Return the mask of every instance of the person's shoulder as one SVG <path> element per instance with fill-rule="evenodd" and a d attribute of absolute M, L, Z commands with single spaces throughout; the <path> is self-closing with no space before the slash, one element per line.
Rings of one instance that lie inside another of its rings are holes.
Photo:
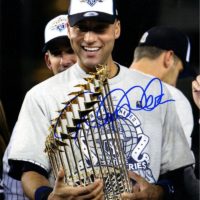
<path fill-rule="evenodd" d="M 121 65 L 120 64 L 121 76 L 122 78 L 123 76 L 123 81 L 125 80 L 126 82 L 134 85 L 135 86 L 140 87 L 144 90 L 146 91 L 150 91 L 153 93 L 157 93 L 159 92 L 165 94 L 165 96 L 171 96 L 168 89 L 167 88 L 160 79 L 148 74 L 142 72 L 137 70 L 128 68 Z"/>
<path fill-rule="evenodd" d="M 163 83 L 160 79 L 148 74 L 141 72 L 141 71 L 129 68 L 126 68 L 127 77 L 131 78 L 132 80 L 133 78 L 137 81 L 143 85 L 144 84 L 150 84 L 151 86 L 154 85 L 158 85 L 160 87 L 161 84 L 163 88 L 166 89 L 166 88 L 163 84 Z"/>
<path fill-rule="evenodd" d="M 178 100 L 185 101 L 189 102 L 189 101 L 186 96 L 182 93 L 182 91 L 175 87 L 166 83 L 164 83 L 167 88 L 172 96 L 176 98 Z"/>
<path fill-rule="evenodd" d="M 165 84 L 166 86 L 173 99 L 176 101 L 176 105 L 183 108 L 186 112 L 186 109 L 189 117 L 189 113 L 191 115 L 190 113 L 192 113 L 192 109 L 191 104 L 189 100 L 187 98 L 179 89 L 166 83 Z"/>
<path fill-rule="evenodd" d="M 131 76 L 129 77 L 133 76 L 137 76 L 138 75 L 137 71 L 133 70 L 129 70 L 131 69 L 127 67 L 118 63 L 118 65 L 120 68 L 120 73 L 127 74 L 128 77 Z"/>
<path fill-rule="evenodd" d="M 130 68 L 126 68 L 128 69 L 128 73 L 131 74 L 133 74 L 138 77 L 143 79 L 144 80 L 151 80 L 155 78 L 155 77 L 145 73 L 141 72 L 141 71 Z"/>

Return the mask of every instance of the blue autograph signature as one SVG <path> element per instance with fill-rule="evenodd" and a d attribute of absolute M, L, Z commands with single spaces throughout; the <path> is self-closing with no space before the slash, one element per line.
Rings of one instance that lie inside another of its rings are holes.
<path fill-rule="evenodd" d="M 109 92 L 101 99 L 98 100 L 100 100 L 98 109 L 95 112 L 95 118 L 97 118 L 93 121 L 89 120 L 86 120 L 86 123 L 91 125 L 89 126 L 94 128 L 97 126 L 99 127 L 111 123 L 113 124 L 116 119 L 122 119 L 122 115 L 121 117 L 120 112 L 123 108 L 127 111 L 126 116 L 123 118 L 127 118 L 129 115 L 135 111 L 145 110 L 146 111 L 151 111 L 153 110 L 160 105 L 163 104 L 174 101 L 176 100 L 171 99 L 163 100 L 165 93 L 164 95 L 163 86 L 161 80 L 157 78 L 152 78 L 146 86 L 145 88 L 142 87 L 138 85 L 132 87 L 126 91 L 122 89 L 118 88 L 114 89 Z M 116 96 L 114 95 L 121 96 L 121 98 L 118 102 L 113 109 L 108 109 L 108 103 L 111 96 Z M 153 84 L 156 84 L 157 91 L 155 93 Z M 140 102 L 137 104 L 138 103 L 133 103 L 133 98 L 137 98 L 136 102 Z M 70 105 L 66 105 L 64 109 Z M 77 96 L 72 99 L 75 99 L 79 96 Z M 81 125 L 77 125 L 78 128 Z M 95 124 L 97 125 L 92 125 L 90 124 Z M 102 114 L 103 111 L 103 116 Z"/>
<path fill-rule="evenodd" d="M 173 99 L 163 100 L 164 95 L 165 95 L 163 91 L 163 86 L 161 80 L 157 78 L 152 78 L 147 85 L 146 88 L 144 88 L 138 85 L 132 87 L 126 91 L 123 90 L 119 88 L 117 88 L 111 91 L 101 100 L 100 105 L 97 111 L 96 112 L 96 116 L 100 116 L 100 112 L 104 111 L 104 118 L 100 120 L 103 121 L 101 125 L 104 125 L 110 123 L 119 118 L 123 117 L 119 114 L 121 109 L 126 109 L 127 112 L 126 117 L 127 117 L 134 111 L 141 111 L 139 110 L 151 111 L 155 109 L 159 105 L 174 101 Z M 121 93 L 121 98 L 115 106 L 115 110 L 111 111 L 105 108 L 105 106 L 107 101 L 111 96 L 115 96 L 115 93 Z M 137 94 L 141 94 L 141 97 L 135 96 L 137 99 L 137 103 L 133 104 L 130 98 L 128 97 L 133 97 L 135 92 Z M 154 91 L 154 95 L 150 92 L 153 90 L 152 85 L 153 84 L 158 84 L 157 89 L 158 87 L 158 89 L 156 96 Z"/>

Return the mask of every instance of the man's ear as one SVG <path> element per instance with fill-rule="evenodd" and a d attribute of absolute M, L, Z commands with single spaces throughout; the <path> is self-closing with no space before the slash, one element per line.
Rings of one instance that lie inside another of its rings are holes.
<path fill-rule="evenodd" d="M 48 68 L 52 71 L 51 62 L 51 61 L 49 57 L 49 52 L 46 52 L 44 56 L 45 62 Z"/>
<path fill-rule="evenodd" d="M 70 25 L 68 21 L 66 25 L 67 29 L 67 33 L 69 39 L 70 37 Z"/>
<path fill-rule="evenodd" d="M 115 23 L 115 39 L 118 39 L 120 35 L 121 31 L 121 25 L 119 20 L 118 19 Z"/>
<path fill-rule="evenodd" d="M 164 66 L 165 68 L 169 68 L 174 65 L 174 52 L 171 50 L 167 51 L 164 53 Z"/>

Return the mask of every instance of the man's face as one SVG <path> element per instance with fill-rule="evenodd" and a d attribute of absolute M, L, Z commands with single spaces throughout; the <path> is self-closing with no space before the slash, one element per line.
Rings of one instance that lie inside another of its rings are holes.
<path fill-rule="evenodd" d="M 45 60 L 48 67 L 52 71 L 54 75 L 63 71 L 67 69 L 73 65 L 75 63 L 76 63 L 77 58 L 72 49 L 71 48 L 67 48 L 63 46 L 57 46 L 50 50 L 45 54 Z"/>
<path fill-rule="evenodd" d="M 78 57 L 78 62 L 81 67 L 86 71 L 93 71 L 95 70 L 95 66 L 99 64 L 105 64 L 110 65 L 108 64 L 112 61 L 112 57 L 111 55 L 114 45 L 115 39 L 119 37 L 120 33 L 120 25 L 119 21 L 117 21 L 113 24 L 109 24 L 104 22 L 92 21 L 83 21 L 72 27 L 68 26 L 69 32 L 69 36 L 71 43 L 73 49 Z"/>

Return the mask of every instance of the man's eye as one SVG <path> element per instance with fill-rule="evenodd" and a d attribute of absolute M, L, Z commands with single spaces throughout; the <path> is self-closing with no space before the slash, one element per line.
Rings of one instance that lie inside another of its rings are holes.
<path fill-rule="evenodd" d="M 95 28 L 94 28 L 93 32 L 98 33 L 104 33 L 106 29 L 105 27 L 97 27 Z"/>
<path fill-rule="evenodd" d="M 106 23 L 106 25 L 104 24 L 99 24 L 101 25 L 93 26 L 89 27 L 84 25 L 78 25 L 77 24 L 76 29 L 81 32 L 86 32 L 91 31 L 97 33 L 104 33 L 106 30 L 108 26 Z"/>
<path fill-rule="evenodd" d="M 80 25 L 75 27 L 78 31 L 83 32 L 88 32 L 89 29 L 87 28 L 89 27 L 81 26 Z"/>
<path fill-rule="evenodd" d="M 59 50 L 53 50 L 55 51 L 51 51 L 51 54 L 55 56 L 61 55 L 61 51 Z"/>

